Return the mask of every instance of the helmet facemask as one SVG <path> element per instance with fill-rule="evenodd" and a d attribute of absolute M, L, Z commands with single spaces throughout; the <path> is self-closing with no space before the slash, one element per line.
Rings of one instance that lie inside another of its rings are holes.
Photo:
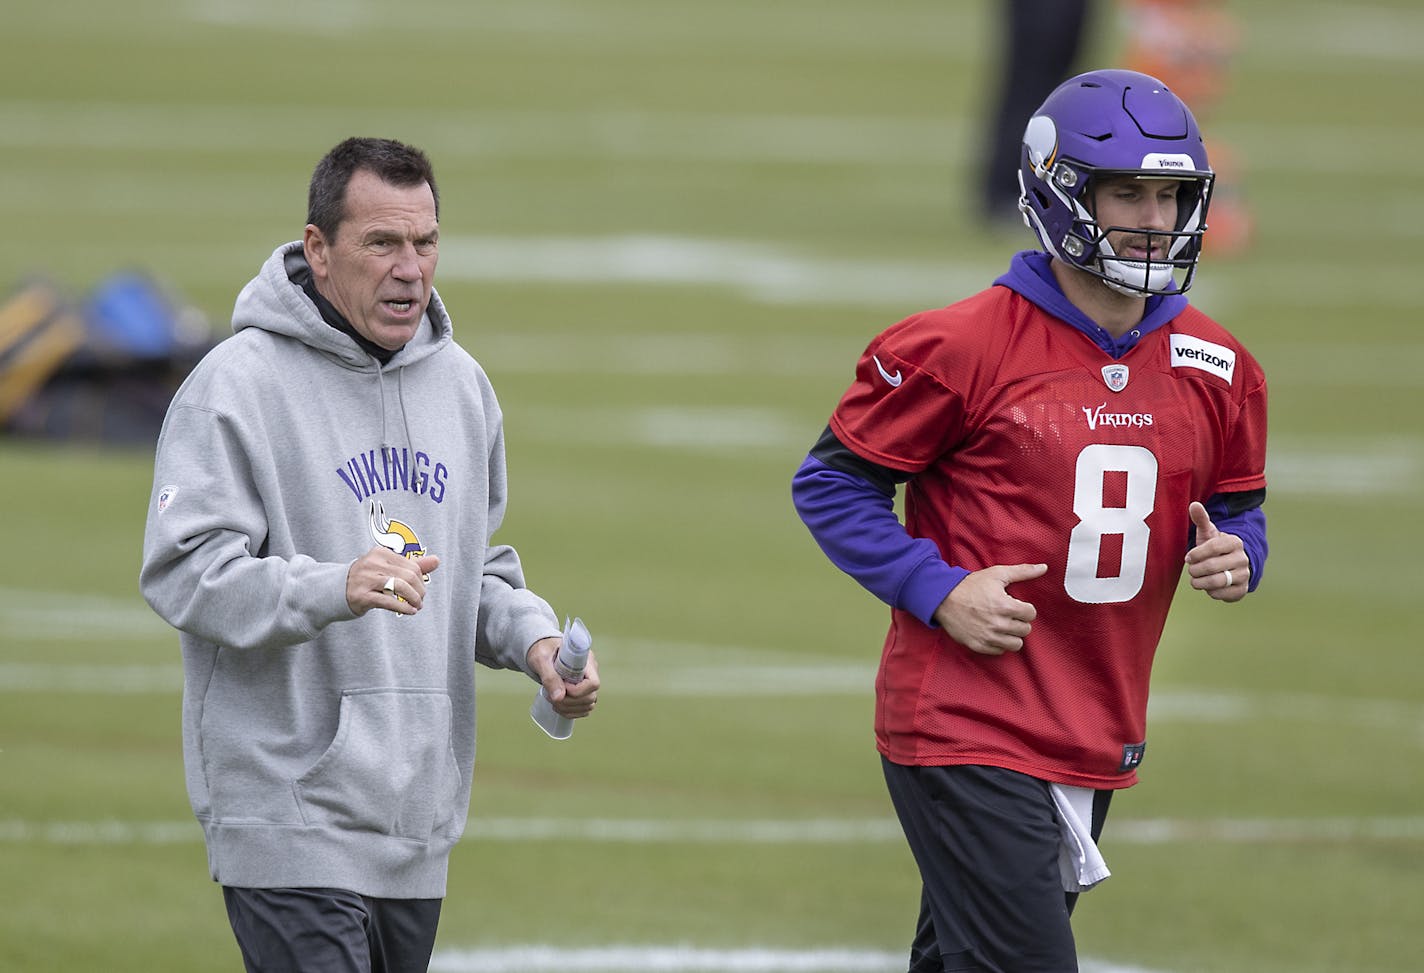
<path fill-rule="evenodd" d="M 1108 176 L 1129 175 L 1142 179 L 1161 178 L 1144 176 L 1134 172 L 1098 171 L 1087 177 L 1083 191 L 1073 205 L 1076 216 L 1073 232 L 1066 237 L 1061 246 L 1078 266 L 1101 279 L 1113 290 L 1130 295 L 1162 294 L 1187 291 L 1195 276 L 1205 223 L 1204 218 L 1209 199 L 1212 177 L 1179 180 L 1176 219 L 1172 231 L 1117 225 L 1101 226 L 1081 201 L 1092 201 L 1095 185 Z M 1146 237 L 1147 260 L 1130 259 L 1116 255 L 1109 240 L 1110 233 Z M 1157 250 L 1165 251 L 1165 257 L 1153 259 L 1150 254 Z"/>

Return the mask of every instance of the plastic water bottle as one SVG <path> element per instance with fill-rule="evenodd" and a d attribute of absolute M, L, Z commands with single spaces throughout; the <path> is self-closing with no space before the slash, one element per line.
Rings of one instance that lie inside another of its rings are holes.
<path fill-rule="evenodd" d="M 580 618 L 566 619 L 562 644 L 554 663 L 556 671 L 566 684 L 575 685 L 582 681 L 592 640 L 588 630 Z M 573 721 L 556 713 L 541 684 L 531 707 L 530 714 L 534 722 L 550 737 L 557 740 L 569 739 L 573 730 Z"/>

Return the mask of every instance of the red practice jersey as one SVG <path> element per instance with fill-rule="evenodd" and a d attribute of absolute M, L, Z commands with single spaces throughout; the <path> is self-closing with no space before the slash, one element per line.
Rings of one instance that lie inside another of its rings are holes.
<path fill-rule="evenodd" d="M 1132 785 L 1145 741 L 1150 669 L 1188 549 L 1191 501 L 1265 488 L 1266 388 L 1262 369 L 1239 342 L 1207 316 L 1190 307 L 1146 335 L 1121 359 L 1113 359 L 1089 337 L 1005 286 L 996 286 L 955 305 L 909 317 L 878 336 L 858 363 L 856 379 L 831 416 L 831 429 L 843 444 L 868 461 L 909 474 L 903 506 L 908 533 L 934 541 L 946 563 L 972 570 L 998 565 L 1047 563 L 1046 576 L 1009 586 L 1010 595 L 1034 605 L 1038 612 L 1022 652 L 991 656 L 973 653 L 902 610 L 894 610 L 877 679 L 876 733 L 879 750 L 894 762 L 912 765 L 988 764 L 1071 785 L 1113 789 Z"/>

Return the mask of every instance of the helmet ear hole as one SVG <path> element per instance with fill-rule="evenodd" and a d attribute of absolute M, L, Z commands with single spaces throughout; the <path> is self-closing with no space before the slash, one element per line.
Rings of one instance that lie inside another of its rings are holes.
<path fill-rule="evenodd" d="M 1177 202 L 1178 210 L 1176 229 L 1180 231 L 1187 227 L 1188 223 L 1204 209 L 1204 205 L 1208 197 L 1207 187 L 1202 182 L 1194 180 L 1190 182 L 1184 182 L 1178 194 Z"/>

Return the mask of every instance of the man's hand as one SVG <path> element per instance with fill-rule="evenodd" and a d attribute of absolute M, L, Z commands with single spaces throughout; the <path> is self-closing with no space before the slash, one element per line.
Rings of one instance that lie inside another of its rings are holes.
<path fill-rule="evenodd" d="M 527 652 L 527 660 L 531 669 L 539 679 L 554 710 L 558 715 L 572 719 L 582 718 L 591 714 L 596 703 L 600 682 L 595 654 L 590 648 L 583 674 L 583 679 L 577 684 L 566 683 L 556 671 L 554 661 L 562 644 L 562 637 L 555 636 L 542 639 L 534 643 Z"/>
<path fill-rule="evenodd" d="M 352 563 L 348 571 L 346 590 L 348 605 L 358 617 L 377 607 L 403 615 L 414 615 L 422 608 L 428 577 L 439 565 L 439 557 L 429 554 L 413 559 L 407 559 L 381 546 L 376 546 Z"/>
<path fill-rule="evenodd" d="M 955 641 L 976 653 L 994 655 L 1021 650 L 1036 615 L 1035 606 L 1008 595 L 1007 588 L 1012 583 L 1039 578 L 1047 572 L 1047 564 L 1022 564 L 1018 565 L 997 565 L 973 572 L 956 585 L 935 611 L 934 619 Z"/>
<path fill-rule="evenodd" d="M 1189 515 L 1196 528 L 1197 545 L 1187 552 L 1186 563 L 1191 585 L 1194 589 L 1206 591 L 1212 599 L 1228 602 L 1237 602 L 1246 595 L 1250 578 L 1250 564 L 1241 539 L 1237 535 L 1222 533 L 1216 528 L 1203 504 L 1193 501 L 1189 508 Z"/>

